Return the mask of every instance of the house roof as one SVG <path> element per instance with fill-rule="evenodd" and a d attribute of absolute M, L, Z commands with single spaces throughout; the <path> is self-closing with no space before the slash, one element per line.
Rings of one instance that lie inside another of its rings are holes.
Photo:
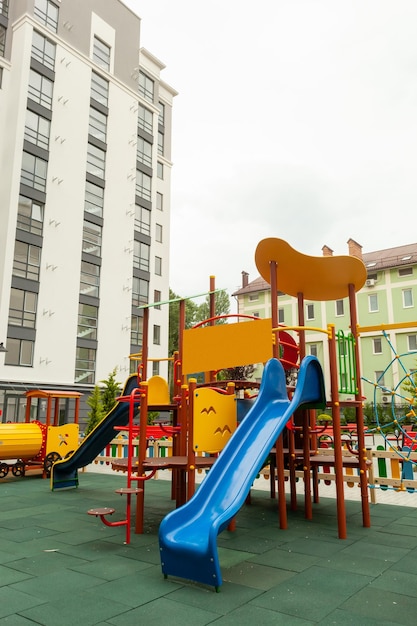
<path fill-rule="evenodd" d="M 382 269 L 386 269 L 415 264 L 417 263 L 417 243 L 405 245 L 363 254 L 363 261 L 368 272 L 368 273 Z"/>

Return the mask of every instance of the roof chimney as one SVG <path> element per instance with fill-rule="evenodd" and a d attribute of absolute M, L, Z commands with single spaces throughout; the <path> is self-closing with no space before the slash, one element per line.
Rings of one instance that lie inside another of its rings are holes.
<path fill-rule="evenodd" d="M 350 238 L 347 243 L 348 245 L 349 255 L 352 256 L 356 257 L 362 260 L 362 246 L 354 240 Z"/>
<path fill-rule="evenodd" d="M 244 288 L 248 286 L 249 278 L 249 273 L 245 271 L 242 271 L 242 288 Z"/>
<path fill-rule="evenodd" d="M 322 252 L 323 256 L 327 257 L 328 256 L 333 256 L 333 250 L 331 249 L 326 245 L 325 244 L 322 248 Z"/>

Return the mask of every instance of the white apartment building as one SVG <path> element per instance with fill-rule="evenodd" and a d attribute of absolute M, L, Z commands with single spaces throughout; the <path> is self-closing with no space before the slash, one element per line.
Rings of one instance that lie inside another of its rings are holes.
<path fill-rule="evenodd" d="M 0 340 L 7 351 L 0 353 L 0 420 L 23 420 L 26 390 L 36 388 L 76 390 L 87 394 L 117 366 L 117 379 L 122 382 L 136 366 L 128 357 L 141 351 L 143 311 L 137 306 L 169 298 L 169 257 L 172 105 L 176 92 L 160 78 L 165 65 L 141 46 L 140 30 L 141 20 L 119 0 L 0 0 Z M 168 335 L 168 307 L 151 308 L 149 322 L 149 357 L 167 357 Z M 167 375 L 166 361 L 150 362 L 148 374 Z"/>

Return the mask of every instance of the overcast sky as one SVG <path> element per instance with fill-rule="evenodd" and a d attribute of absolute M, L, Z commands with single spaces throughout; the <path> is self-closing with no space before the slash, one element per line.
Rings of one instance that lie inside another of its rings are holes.
<path fill-rule="evenodd" d="M 347 254 L 347 241 L 351 236 L 368 252 L 417 241 L 416 217 L 417 199 L 417 0 L 210 0 L 124 0 L 142 19 L 141 44 L 166 65 L 161 77 L 180 93 L 174 100 L 170 287 L 183 297 L 207 290 L 210 274 L 216 275 L 216 286 L 231 293 L 240 286 L 242 269 L 250 273 L 250 281 L 259 276 L 254 262 L 255 245 L 265 237 L 280 237 L 305 254 L 321 255 L 322 245 L 328 245 L 337 254 Z"/>

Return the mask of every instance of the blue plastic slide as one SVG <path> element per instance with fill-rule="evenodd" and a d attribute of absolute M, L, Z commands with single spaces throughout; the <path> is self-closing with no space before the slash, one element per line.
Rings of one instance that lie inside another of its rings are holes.
<path fill-rule="evenodd" d="M 72 455 L 65 459 L 58 461 L 52 466 L 51 475 L 51 489 L 54 490 L 61 488 L 78 487 L 78 469 L 84 467 L 92 462 L 115 436 L 114 426 L 127 426 L 129 419 L 129 402 L 118 402 L 115 406 L 103 419 L 83 440 L 79 447 Z M 138 386 L 137 381 L 137 374 L 129 376 L 122 392 L 122 396 L 128 396 Z"/>
<path fill-rule="evenodd" d="M 217 535 L 224 530 L 243 504 L 254 481 L 285 425 L 296 409 L 302 405 L 323 408 L 326 403 L 322 370 L 319 361 L 312 355 L 303 360 L 299 370 L 297 384 L 292 401 L 288 400 L 284 370 L 280 362 L 274 358 L 268 361 L 265 368 L 257 400 L 240 424 L 192 498 L 183 506 L 171 512 L 162 520 L 159 531 L 159 540 L 162 570 L 165 577 L 171 575 L 218 587 L 222 584 L 222 580 L 217 551 Z"/>

